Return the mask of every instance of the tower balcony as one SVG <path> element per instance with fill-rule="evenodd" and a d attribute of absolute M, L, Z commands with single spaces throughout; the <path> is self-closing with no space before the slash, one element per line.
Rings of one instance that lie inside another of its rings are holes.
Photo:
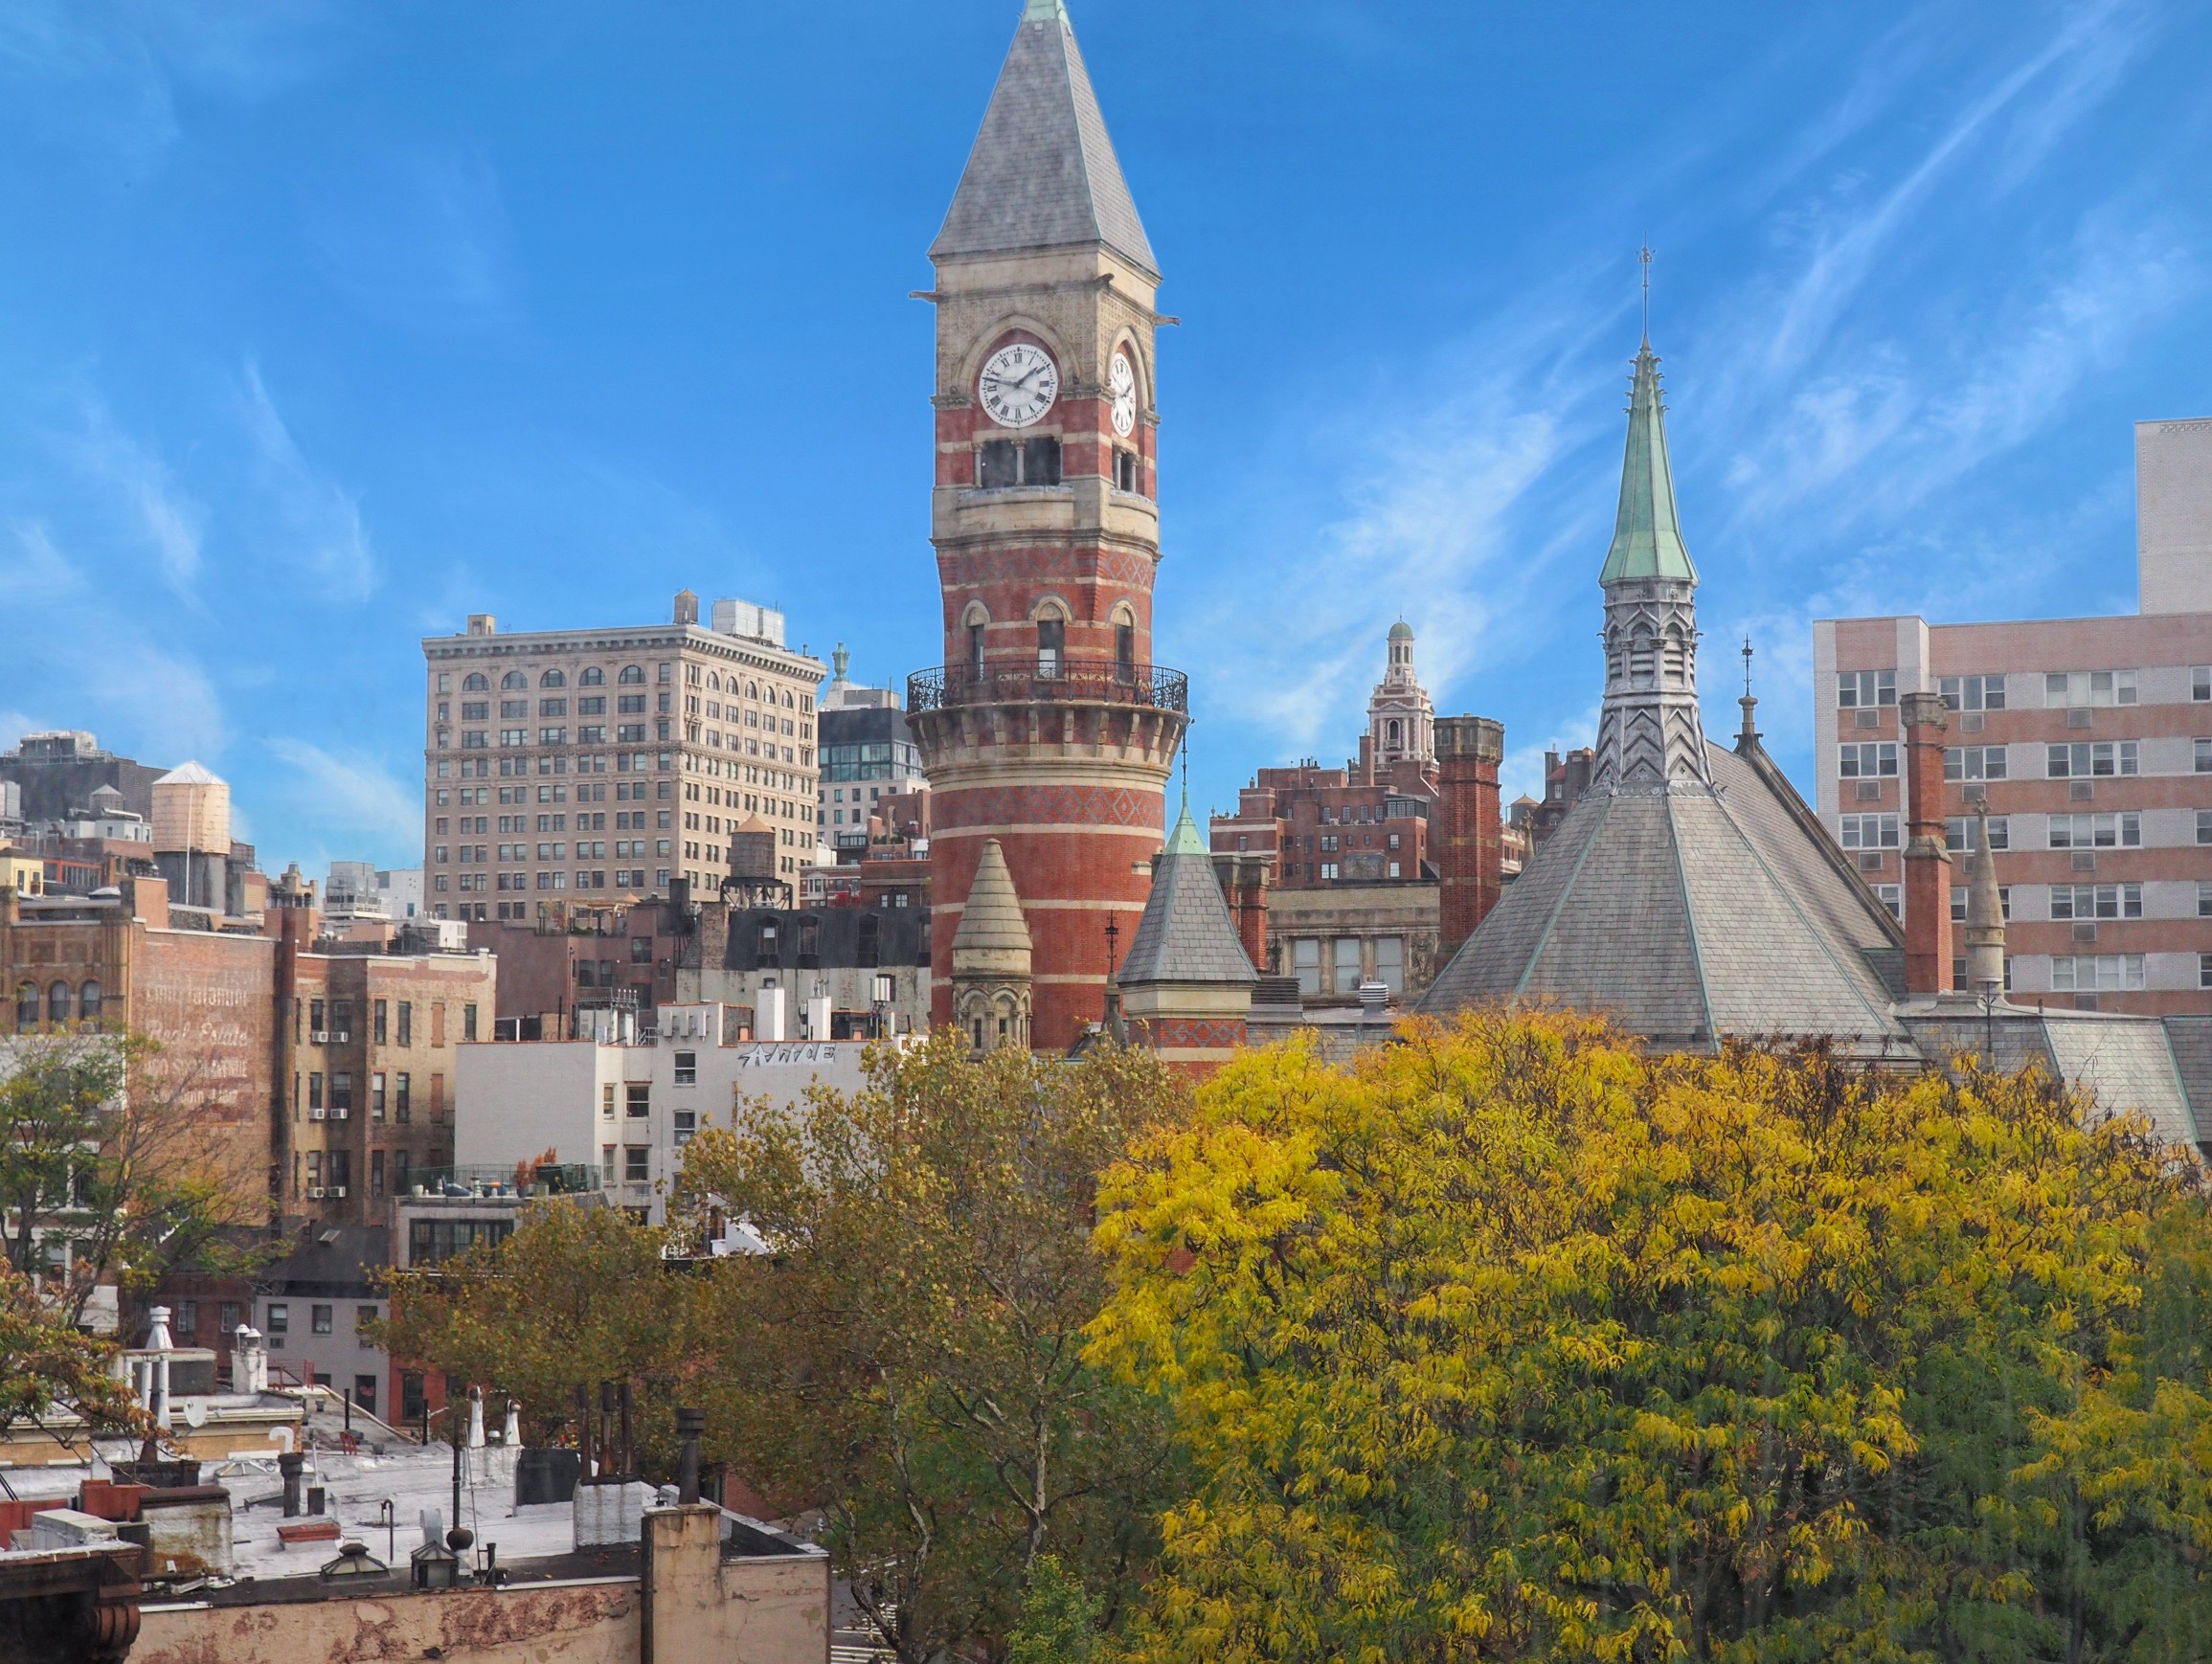
<path fill-rule="evenodd" d="M 1050 665 L 1043 662 L 944 666 L 918 671 L 909 676 L 907 709 L 913 715 L 968 708 L 1034 705 L 1125 706 L 1188 715 L 1187 675 L 1165 667 L 1108 661 L 1060 660 Z"/>

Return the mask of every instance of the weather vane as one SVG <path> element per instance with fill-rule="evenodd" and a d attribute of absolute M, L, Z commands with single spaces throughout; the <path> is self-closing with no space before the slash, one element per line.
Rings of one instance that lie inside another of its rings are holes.
<path fill-rule="evenodd" d="M 1751 696 L 1751 680 L 1753 648 L 1750 638 L 1747 634 L 1741 650 L 1745 667 L 1745 692 L 1747 697 Z"/>

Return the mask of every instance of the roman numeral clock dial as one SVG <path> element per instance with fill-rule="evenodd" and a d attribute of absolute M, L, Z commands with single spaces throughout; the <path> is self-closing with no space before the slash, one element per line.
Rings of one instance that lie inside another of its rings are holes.
<path fill-rule="evenodd" d="M 985 410 L 1000 426 L 1016 429 L 1027 428 L 1041 419 L 1054 404 L 1059 389 L 1059 372 L 1050 354 L 1038 347 L 1017 342 L 999 349 L 985 362 L 979 379 L 979 396 Z"/>

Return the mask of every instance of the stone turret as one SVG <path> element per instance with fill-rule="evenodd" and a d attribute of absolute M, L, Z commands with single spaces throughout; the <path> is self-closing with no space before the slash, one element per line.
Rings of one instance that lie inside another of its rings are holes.
<path fill-rule="evenodd" d="M 1983 999 L 2001 1000 L 2005 985 L 2006 929 L 1990 838 L 1986 803 L 1978 807 L 1975 824 L 1975 848 L 1970 876 L 1965 938 L 1966 975 L 1964 991 Z"/>
<path fill-rule="evenodd" d="M 1032 941 L 1014 883 L 998 840 L 989 838 L 985 843 L 951 948 L 951 996 L 954 1020 L 968 1036 L 974 1055 L 1004 1046 L 1026 1047 L 1029 1043 L 1032 990 Z"/>

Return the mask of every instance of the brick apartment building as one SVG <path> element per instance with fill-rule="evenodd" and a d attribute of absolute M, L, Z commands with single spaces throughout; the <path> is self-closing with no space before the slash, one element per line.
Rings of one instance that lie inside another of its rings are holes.
<path fill-rule="evenodd" d="M 1372 691 L 1357 755 L 1339 768 L 1313 761 L 1256 771 L 1233 815 L 1211 818 L 1208 842 L 1239 916 L 1250 916 L 1236 900 L 1253 883 L 1244 876 L 1253 866 L 1264 871 L 1264 939 L 1246 943 L 1262 972 L 1296 978 L 1304 1001 L 1355 1001 L 1362 984 L 1381 981 L 1394 997 L 1416 998 L 1472 922 L 1446 943 L 1440 862 L 1446 832 L 1440 811 L 1439 725 L 1414 667 L 1414 632 L 1402 620 L 1388 631 L 1385 677 Z M 1488 846 L 1495 857 L 1499 841 L 1492 759 Z"/>
<path fill-rule="evenodd" d="M 1940 693 L 1946 709 L 1944 815 L 1954 852 L 1973 846 L 1975 811 L 1986 808 L 2008 920 L 2009 987 L 2016 1001 L 2163 1014 L 2212 1012 L 2212 420 L 2137 424 L 2140 611 L 2135 616 L 1944 625 L 1914 617 L 1818 620 L 1815 626 L 1818 814 L 1885 902 L 1904 918 L 1902 844 L 1911 813 L 1902 763 L 1899 700 L 1913 691 Z M 1963 866 L 1951 892 L 1954 919 L 1965 916 Z"/>
<path fill-rule="evenodd" d="M 703 627 L 696 595 L 682 591 L 666 625 L 501 634 L 491 615 L 471 615 L 465 635 L 426 638 L 425 895 L 433 918 L 532 922 L 666 891 L 673 878 L 710 893 L 734 872 L 731 835 L 747 817 L 761 817 L 778 836 L 777 869 L 788 882 L 815 860 L 818 781 L 815 699 L 825 666 L 784 644 L 781 614 L 734 600 L 717 600 Z"/>

